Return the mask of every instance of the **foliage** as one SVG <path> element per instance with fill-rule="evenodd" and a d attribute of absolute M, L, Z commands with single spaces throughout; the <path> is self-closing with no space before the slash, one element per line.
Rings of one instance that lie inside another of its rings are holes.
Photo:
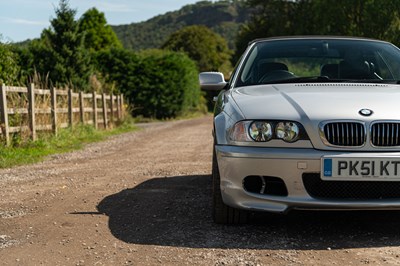
<path fill-rule="evenodd" d="M 349 35 L 360 36 L 383 39 L 400 45 L 400 38 L 399 34 L 400 26 L 400 12 L 398 8 L 400 4 L 400 0 L 379 0 L 349 1 L 341 0 L 337 1 L 329 0 L 313 0 L 312 7 L 316 13 L 314 20 L 320 22 L 324 25 L 321 30 L 321 34 L 328 34 Z M 328 9 L 331 11 L 323 16 L 323 12 Z"/>
<path fill-rule="evenodd" d="M 248 23 L 242 27 L 236 42 L 237 48 L 235 59 L 239 57 L 247 46 L 248 42 L 254 39 L 274 36 L 295 35 L 335 35 L 367 37 L 381 39 L 400 45 L 400 15 L 397 7 L 400 5 L 400 0 L 359 0 L 355 1 L 341 0 L 299 0 L 295 1 L 277 0 L 247 0 L 248 6 L 253 8 L 254 13 Z"/>
<path fill-rule="evenodd" d="M 11 84 L 15 83 L 18 79 L 18 76 L 20 68 L 18 64 L 18 56 L 17 54 L 13 52 L 12 47 L 8 44 L 4 44 L 0 42 L 0 84 L 4 83 L 7 84 Z"/>
<path fill-rule="evenodd" d="M 49 49 L 46 48 L 43 41 L 39 39 L 35 39 L 23 46 L 15 45 L 14 50 L 18 55 L 18 63 L 20 67 L 19 79 L 21 83 L 25 84 L 33 82 L 35 75 L 40 74 L 47 77 L 49 73 L 47 64 L 53 63 L 50 60 L 50 54 Z M 47 88 L 51 84 L 46 84 Z"/>
<path fill-rule="evenodd" d="M 90 64 L 90 58 L 88 52 L 85 48 L 83 34 L 79 32 L 79 24 L 75 19 L 76 11 L 70 8 L 68 4 L 68 0 L 60 0 L 59 7 L 55 9 L 56 17 L 51 20 L 51 27 L 42 32 L 41 40 L 33 43 L 30 48 L 34 59 L 34 69 L 43 74 L 49 74 L 50 80 L 57 86 L 73 85 L 80 89 L 87 88 L 91 69 Z"/>
<path fill-rule="evenodd" d="M 120 89 L 133 107 L 133 111 L 135 115 L 141 115 L 146 117 L 161 118 L 168 118 L 176 116 L 195 109 L 199 108 L 201 96 L 197 79 L 197 69 L 194 62 L 185 55 L 180 53 L 162 51 L 158 50 L 152 51 L 146 51 L 145 53 L 138 55 L 134 52 L 122 49 L 111 49 L 109 52 L 103 51 L 97 54 L 97 64 L 103 73 L 106 73 L 109 82 L 114 82 Z"/>
<path fill-rule="evenodd" d="M 200 72 L 207 71 L 220 71 L 222 65 L 229 60 L 231 52 L 228 48 L 226 41 L 221 36 L 204 26 L 188 26 L 172 34 L 163 46 L 164 49 L 168 49 L 174 51 L 180 51 L 186 53 L 190 58 L 196 62 Z"/>
<path fill-rule="evenodd" d="M 95 54 L 95 59 L 96 69 L 103 74 L 107 83 L 112 84 L 116 87 L 118 87 L 121 92 L 123 92 L 128 99 L 134 99 L 131 88 L 138 86 L 137 81 L 136 75 L 139 68 L 139 59 L 135 52 L 120 48 L 112 48 L 109 50 L 104 50 L 100 51 Z"/>
<path fill-rule="evenodd" d="M 103 12 L 99 12 L 96 8 L 91 8 L 85 12 L 79 20 L 79 32 L 85 36 L 84 44 L 86 48 L 92 51 L 99 51 L 104 49 L 108 49 L 114 47 L 121 48 L 122 45 L 110 25 L 107 25 L 107 21 Z"/>
<path fill-rule="evenodd" d="M 195 63 L 184 54 L 180 53 L 155 50 L 142 56 L 141 69 L 138 77 L 140 80 L 140 87 L 136 94 L 135 106 L 146 107 L 139 112 L 144 115 L 159 118 L 166 118 L 175 117 L 197 109 L 198 108 L 201 95 L 198 80 L 198 72 Z"/>
<path fill-rule="evenodd" d="M 160 48 L 171 34 L 187 26 L 196 25 L 204 25 L 208 27 L 225 38 L 228 42 L 230 49 L 235 49 L 235 45 L 234 41 L 240 25 L 246 21 L 248 16 L 249 10 L 244 5 L 242 0 L 224 0 L 222 1 L 200 1 L 195 4 L 187 5 L 176 11 L 157 16 L 144 22 L 136 23 L 125 25 L 113 26 L 113 28 L 125 48 L 136 50 L 140 50 L 154 48 Z"/>

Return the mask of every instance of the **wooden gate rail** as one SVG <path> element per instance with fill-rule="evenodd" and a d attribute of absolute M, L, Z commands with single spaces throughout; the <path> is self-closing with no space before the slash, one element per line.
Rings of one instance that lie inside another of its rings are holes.
<path fill-rule="evenodd" d="M 34 84 L 30 84 L 27 88 L 21 87 L 16 87 L 1 85 L 0 92 L 0 119 L 1 133 L 8 147 L 10 144 L 10 134 L 25 131 L 30 131 L 31 140 L 37 140 L 37 131 L 51 130 L 56 135 L 59 128 L 73 127 L 75 114 L 79 114 L 79 122 L 83 124 L 91 124 L 97 129 L 100 123 L 104 129 L 109 128 L 109 124 L 122 119 L 124 115 L 123 99 L 123 95 L 111 95 L 91 93 L 82 93 L 84 92 L 75 93 L 71 90 L 60 90 L 53 88 L 49 90 L 35 89 Z M 27 94 L 28 104 L 27 108 L 20 107 L 16 108 L 7 108 L 7 93 L 18 93 Z M 9 121 L 9 115 L 14 115 L 16 114 L 24 114 L 28 116 L 27 126 L 10 126 Z M 36 108 L 35 95 L 44 96 L 48 95 L 50 98 L 50 107 L 46 108 Z M 50 115 L 51 119 L 51 124 L 37 124 L 36 119 L 36 114 L 43 114 Z M 58 97 L 66 97 L 68 108 L 61 108 L 57 106 L 57 101 Z M 68 115 L 67 123 L 62 123 L 58 121 L 59 115 Z M 74 106 L 74 100 L 78 100 L 80 106 Z M 85 114 L 90 114 L 91 119 L 85 119 Z M 87 102 L 91 102 L 90 106 L 84 106 Z"/>

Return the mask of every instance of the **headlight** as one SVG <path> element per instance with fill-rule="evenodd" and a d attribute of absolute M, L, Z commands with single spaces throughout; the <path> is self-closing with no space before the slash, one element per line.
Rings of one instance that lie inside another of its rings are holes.
<path fill-rule="evenodd" d="M 235 142 L 267 142 L 274 139 L 277 140 L 282 140 L 290 143 L 295 142 L 300 139 L 305 140 L 309 139 L 302 125 L 296 122 L 288 121 L 276 121 L 272 120 L 268 121 L 248 121 L 240 121 L 236 123 L 233 127 L 228 130 L 229 140 Z"/>
<path fill-rule="evenodd" d="M 252 123 L 251 123 L 249 128 L 249 132 L 250 136 L 254 141 L 259 142 L 264 142 L 268 141 L 273 137 L 273 133 L 272 126 L 269 122 L 256 121 Z"/>
<path fill-rule="evenodd" d="M 287 142 L 293 142 L 297 140 L 298 140 L 300 133 L 299 127 L 296 123 L 292 122 L 279 122 L 276 126 L 276 130 L 275 128 L 276 133 L 276 137 L 283 140 Z"/>

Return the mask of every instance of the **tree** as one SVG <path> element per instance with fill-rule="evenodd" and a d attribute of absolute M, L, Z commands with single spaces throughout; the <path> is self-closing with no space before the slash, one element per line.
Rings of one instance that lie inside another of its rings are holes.
<path fill-rule="evenodd" d="M 303 28 L 309 29 L 309 21 L 311 18 L 313 13 L 310 7 L 310 0 L 286 1 L 288 0 L 248 0 L 247 5 L 253 8 L 253 14 L 247 23 L 243 25 L 237 37 L 236 45 L 237 49 L 234 58 L 236 61 L 246 48 L 249 42 L 255 39 L 276 36 L 280 36 L 295 35 L 301 32 Z M 309 20 L 305 17 L 303 19 L 304 14 L 308 14 Z M 300 9 L 304 12 L 299 13 Z"/>
<path fill-rule="evenodd" d="M 79 32 L 85 35 L 85 47 L 91 51 L 99 51 L 104 49 L 108 49 L 112 47 L 118 48 L 122 48 L 122 45 L 110 25 L 107 25 L 107 21 L 103 12 L 99 12 L 95 7 L 86 11 L 82 16 L 79 21 Z"/>
<path fill-rule="evenodd" d="M 205 26 L 189 26 L 177 31 L 171 35 L 162 47 L 162 48 L 185 53 L 193 60 L 197 63 L 198 69 L 201 71 L 216 71 L 220 70 L 224 63 L 228 62 L 230 58 L 231 52 L 228 48 L 226 40 Z"/>
<path fill-rule="evenodd" d="M 395 43 L 399 44 L 400 39 L 399 35 L 400 27 L 400 13 L 398 8 L 400 5 L 400 0 L 356 0 L 352 1 L 340 0 L 312 0 L 315 17 L 313 20 L 323 26 L 320 30 L 322 34 L 350 35 L 374 38 L 386 40 Z"/>
<path fill-rule="evenodd" d="M 18 80 L 19 67 L 18 64 L 18 56 L 12 50 L 9 44 L 4 44 L 0 42 L 0 84 L 4 83 L 7 84 L 11 84 L 11 85 Z"/>
<path fill-rule="evenodd" d="M 295 1 L 283 0 L 248 0 L 247 4 L 255 10 L 249 22 L 241 28 L 236 44 L 237 48 L 235 59 L 239 57 L 247 46 L 248 42 L 254 39 L 276 36 L 291 35 L 335 35 L 367 37 L 381 39 L 400 45 L 400 16 L 398 6 L 400 6 L 400 0 L 355 0 L 351 1 L 345 0 L 299 0 Z"/>
<path fill-rule="evenodd" d="M 200 105 L 201 93 L 198 82 L 198 72 L 195 62 L 189 58 L 186 54 L 182 53 L 167 51 L 153 50 L 141 55 L 141 62 L 138 75 L 140 86 L 137 86 L 135 94 L 135 105 L 144 109 L 139 111 L 142 115 L 158 118 L 166 118 L 175 117 L 198 109 Z"/>
<path fill-rule="evenodd" d="M 113 48 L 109 51 L 104 50 L 98 53 L 96 59 L 98 67 L 107 77 L 109 83 L 114 83 L 126 97 L 133 107 L 133 111 L 135 115 L 141 115 L 146 117 L 161 118 L 165 118 L 174 117 L 192 110 L 197 109 L 201 106 L 200 102 L 201 96 L 197 76 L 197 68 L 194 62 L 185 54 L 168 51 L 155 50 L 146 52 L 139 55 L 131 51 Z"/>
<path fill-rule="evenodd" d="M 19 75 L 19 81 L 25 84 L 33 82 L 33 77 L 39 72 L 37 71 L 45 68 L 43 65 L 45 62 L 44 58 L 47 58 L 48 54 L 40 54 L 46 51 L 44 48 L 43 43 L 40 39 L 30 40 L 30 41 L 23 45 L 14 45 L 13 50 L 18 56 L 18 64 L 20 68 Z M 39 73 L 45 73 L 44 71 Z"/>
<path fill-rule="evenodd" d="M 38 71 L 43 74 L 48 73 L 51 81 L 57 85 L 63 86 L 69 84 L 81 89 L 87 88 L 89 77 L 91 71 L 89 54 L 84 45 L 84 38 L 83 34 L 79 32 L 79 25 L 75 18 L 76 10 L 70 8 L 67 0 L 60 0 L 59 7 L 55 9 L 56 18 L 52 19 L 50 28 L 46 29 L 42 32 L 40 44 L 35 44 L 35 48 L 33 49 L 35 61 L 35 66 Z"/>
<path fill-rule="evenodd" d="M 139 66 L 139 60 L 137 55 L 132 51 L 124 49 L 118 48 L 112 48 L 109 50 L 101 50 L 95 54 L 95 62 L 96 68 L 105 78 L 107 83 L 115 85 L 120 91 L 124 93 L 127 98 L 133 103 L 132 101 L 135 97 L 133 88 L 138 87 L 137 78 Z"/>
<path fill-rule="evenodd" d="M 176 31 L 188 26 L 195 25 L 203 25 L 208 27 L 225 38 L 230 49 L 235 49 L 235 38 L 240 25 L 247 20 L 249 11 L 246 7 L 243 0 L 224 0 L 222 1 L 201 1 L 194 4 L 185 5 L 181 9 L 156 16 L 146 21 L 124 25 L 112 26 L 125 48 L 138 51 L 148 49 L 160 48 L 166 41 L 169 36 Z"/>

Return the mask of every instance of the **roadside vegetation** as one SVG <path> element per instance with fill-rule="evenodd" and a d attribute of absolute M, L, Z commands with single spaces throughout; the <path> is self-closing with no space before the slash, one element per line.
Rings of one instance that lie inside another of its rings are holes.
<path fill-rule="evenodd" d="M 119 125 L 110 130 L 103 131 L 95 130 L 91 125 L 80 125 L 72 128 L 61 129 L 57 135 L 57 136 L 50 134 L 42 134 L 37 141 L 24 141 L 20 139 L 14 139 L 14 145 L 9 147 L 0 147 L 0 168 L 8 168 L 14 166 L 33 163 L 41 161 L 50 155 L 63 153 L 83 148 L 85 144 L 101 141 L 111 136 L 131 131 L 138 130 L 132 121 L 132 118 L 128 118 Z"/>

